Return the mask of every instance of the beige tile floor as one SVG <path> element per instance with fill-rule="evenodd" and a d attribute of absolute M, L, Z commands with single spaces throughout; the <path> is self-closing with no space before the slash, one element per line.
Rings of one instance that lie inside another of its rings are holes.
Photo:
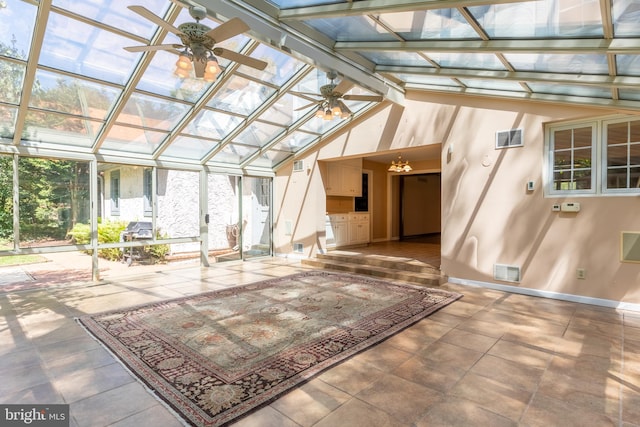
<path fill-rule="evenodd" d="M 442 287 L 465 293 L 463 298 L 378 345 L 325 372 L 263 408 L 236 422 L 235 427 L 438 426 L 640 426 L 640 313 L 617 310 L 448 284 Z M 257 261 L 217 264 L 207 269 L 191 266 L 164 271 L 114 277 L 108 283 L 57 285 L 26 291 L 0 293 L 0 403 L 70 403 L 72 426 L 139 426 L 170 427 L 182 424 L 73 320 L 75 316 L 197 293 L 305 270 L 298 261 L 272 258 Z"/>

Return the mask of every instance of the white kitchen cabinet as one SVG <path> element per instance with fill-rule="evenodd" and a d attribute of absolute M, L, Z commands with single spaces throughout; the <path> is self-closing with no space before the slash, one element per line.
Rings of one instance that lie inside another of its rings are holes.
<path fill-rule="evenodd" d="M 369 243 L 370 239 L 369 234 L 370 236 L 369 229 L 370 229 L 369 222 L 369 213 L 352 213 L 349 217 L 349 244 L 353 245 L 360 244 L 364 244 Z"/>
<path fill-rule="evenodd" d="M 340 162 L 329 162 L 327 165 L 327 173 L 325 190 L 327 195 L 332 196 L 341 196 L 360 197 L 362 194 L 362 168 L 356 165 Z"/>
<path fill-rule="evenodd" d="M 369 213 L 351 213 L 349 214 L 332 214 L 327 216 L 326 229 L 326 242 L 327 248 L 331 248 L 370 243 L 369 224 Z"/>

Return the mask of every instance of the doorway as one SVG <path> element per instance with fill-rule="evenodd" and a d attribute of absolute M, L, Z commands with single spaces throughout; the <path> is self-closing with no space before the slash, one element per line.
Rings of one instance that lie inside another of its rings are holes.
<path fill-rule="evenodd" d="M 399 240 L 404 241 L 421 241 L 433 243 L 439 243 L 441 230 L 441 173 L 426 173 L 411 175 L 401 175 L 399 185 Z"/>

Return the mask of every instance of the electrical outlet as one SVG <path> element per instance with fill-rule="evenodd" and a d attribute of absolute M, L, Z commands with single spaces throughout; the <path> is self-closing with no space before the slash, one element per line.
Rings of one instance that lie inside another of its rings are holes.
<path fill-rule="evenodd" d="M 577 279 L 585 279 L 586 277 L 586 270 L 583 268 L 578 268 L 576 271 L 576 275 Z"/>

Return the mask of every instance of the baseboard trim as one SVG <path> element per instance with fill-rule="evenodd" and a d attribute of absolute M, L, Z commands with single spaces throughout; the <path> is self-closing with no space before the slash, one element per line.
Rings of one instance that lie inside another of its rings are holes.
<path fill-rule="evenodd" d="M 578 295 L 555 292 L 499 284 L 452 277 L 448 277 L 448 282 L 466 286 L 480 287 L 513 293 L 552 299 L 605 307 L 636 312 L 640 312 L 640 304 L 635 304 L 612 300 L 588 297 Z"/>

